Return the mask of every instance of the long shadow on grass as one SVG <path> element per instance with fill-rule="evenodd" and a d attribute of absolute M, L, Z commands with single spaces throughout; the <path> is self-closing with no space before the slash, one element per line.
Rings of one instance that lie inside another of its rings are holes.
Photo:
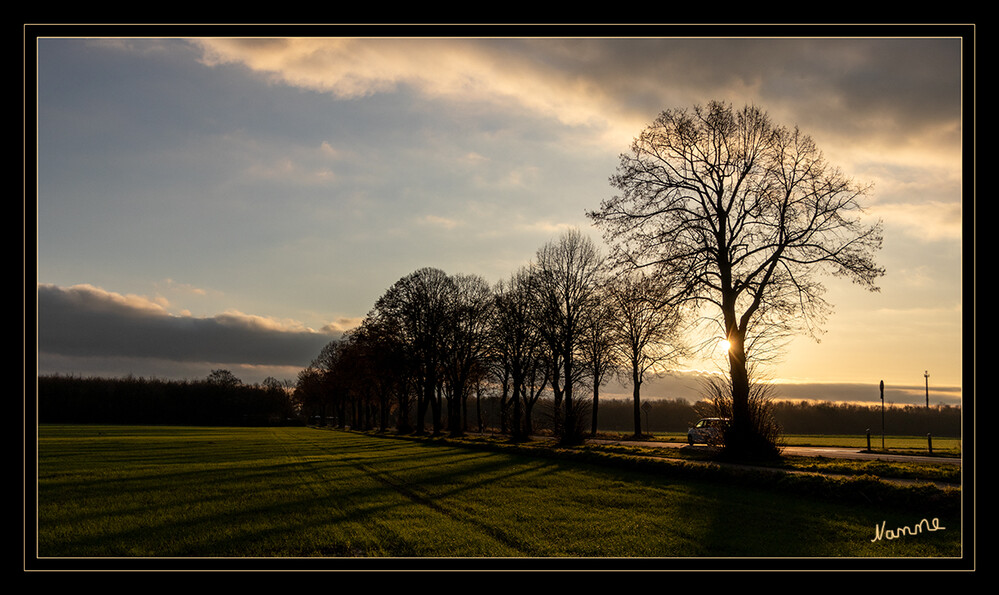
<path fill-rule="evenodd" d="M 590 467 L 591 471 L 616 480 L 626 477 L 624 490 L 629 492 L 642 486 L 679 494 L 675 503 L 662 502 L 663 515 L 643 514 L 643 519 L 653 526 L 676 532 L 676 540 L 668 537 L 649 539 L 647 543 L 632 540 L 641 555 L 716 557 L 814 557 L 867 556 L 959 556 L 959 524 L 956 518 L 945 519 L 956 531 L 950 535 L 927 535 L 927 543 L 913 548 L 886 548 L 870 544 L 877 519 L 888 519 L 889 527 L 906 525 L 906 518 L 888 504 L 857 505 L 854 497 L 849 505 L 785 492 L 778 487 L 756 487 L 737 481 L 671 481 L 667 476 L 623 473 L 600 467 Z M 468 477 L 459 469 L 451 469 L 445 474 L 436 469 L 419 477 L 418 487 L 439 483 L 449 489 L 435 491 L 438 500 L 429 500 L 424 493 L 394 482 L 389 475 L 382 475 L 383 481 L 395 488 L 408 490 L 410 498 L 429 505 L 445 502 L 447 497 L 503 481 L 503 476 L 485 472 Z M 630 502 L 627 497 L 616 500 L 613 493 L 595 502 L 581 502 L 581 507 L 612 508 L 615 502 Z M 508 454 L 493 465 L 506 466 L 515 455 Z M 562 466 L 550 465 L 545 472 L 558 473 Z M 565 469 L 577 470 L 585 465 L 571 463 Z M 366 468 L 368 473 L 381 474 L 380 468 Z M 644 529 L 637 525 L 632 530 L 639 532 Z M 920 521 L 913 517 L 908 524 Z"/>
<path fill-rule="evenodd" d="M 294 532 L 309 526 L 308 520 L 296 524 L 303 510 L 336 503 L 325 486 L 309 491 L 310 486 L 327 478 L 321 474 L 309 478 L 303 492 L 302 470 L 315 465 L 306 459 L 277 462 L 267 448 L 216 449 L 200 444 L 195 447 L 149 443 L 140 448 L 106 450 L 107 444 L 101 444 L 89 460 L 65 467 L 42 465 L 39 487 L 39 553 L 43 556 L 130 556 L 244 555 L 256 538 L 249 535 L 262 525 L 268 533 Z M 276 490 L 281 490 L 283 500 L 271 500 Z M 60 453 L 45 453 L 51 460 Z"/>
<path fill-rule="evenodd" d="M 703 529 L 703 543 L 707 555 L 731 557 L 800 557 L 819 558 L 858 557 L 883 558 L 908 557 L 952 557 L 960 555 L 960 522 L 954 515 L 946 514 L 942 525 L 951 531 L 908 536 L 908 542 L 890 542 L 886 540 L 875 540 L 875 525 L 886 520 L 889 527 L 911 526 L 923 519 L 938 516 L 930 509 L 925 515 L 878 504 L 861 505 L 830 502 L 815 498 L 802 498 L 769 490 L 731 486 L 700 514 L 709 519 Z"/>
<path fill-rule="evenodd" d="M 46 533 L 42 555 L 133 556 L 415 556 L 439 554 L 445 531 L 460 533 L 469 555 L 539 556 L 555 551 L 562 555 L 600 555 L 599 540 L 610 544 L 605 550 L 619 556 L 839 556 L 843 544 L 868 539 L 866 524 L 881 520 L 879 508 L 819 507 L 810 498 L 795 498 L 772 491 L 613 470 L 510 453 L 482 452 L 444 444 L 401 442 L 350 433 L 280 432 L 278 441 L 200 443 L 187 452 L 150 443 L 148 453 L 107 451 L 107 465 L 123 465 L 120 474 L 77 475 L 55 465 L 46 481 L 39 526 Z M 518 517 L 491 514 L 491 507 L 518 505 L 504 498 L 573 498 L 570 508 L 595 519 L 580 527 L 538 512 Z M 545 492 L 562 473 L 584 469 L 604 491 L 564 496 Z M 428 533 L 409 535 L 399 519 L 419 519 Z M 858 515 L 863 521 L 864 535 L 843 533 L 856 525 Z M 633 519 L 630 525 L 607 524 L 604 516 L 616 519 Z M 563 549 L 544 550 L 546 539 Z M 530 531 L 510 525 L 517 522 L 528 523 Z M 885 515 L 891 524 L 899 517 Z"/>
<path fill-rule="evenodd" d="M 311 552 L 329 556 L 364 555 L 369 547 L 375 547 L 374 554 L 404 556 L 428 549 L 433 550 L 433 545 L 408 543 L 391 522 L 384 522 L 391 512 L 413 504 L 448 519 L 465 536 L 476 531 L 498 543 L 499 547 L 489 547 L 487 553 L 501 552 L 505 555 L 524 555 L 522 544 L 501 528 L 486 522 L 474 514 L 456 507 L 449 497 L 468 488 L 469 470 L 486 482 L 498 481 L 550 467 L 550 463 L 535 460 L 517 470 L 512 467 L 507 457 L 460 449 L 429 448 L 423 445 L 386 443 L 369 438 L 359 441 L 346 439 L 332 446 L 318 442 L 312 445 L 328 451 L 329 455 L 309 454 L 292 464 L 255 470 L 256 475 L 284 477 L 292 471 L 311 492 L 307 498 L 301 490 L 297 499 L 276 505 L 270 510 L 256 508 L 231 517 L 232 525 L 239 526 L 241 518 L 249 521 L 256 515 L 268 515 L 280 518 L 293 518 L 296 512 L 306 511 L 305 518 L 322 518 L 325 524 L 361 534 L 353 545 L 334 541 L 312 547 Z M 285 521 L 281 526 L 255 531 L 253 541 L 315 529 L 306 521 L 293 526 Z M 211 551 L 232 551 L 234 544 L 216 542 Z M 360 473 L 370 481 L 360 485 L 348 470 Z M 453 488 L 448 493 L 435 493 L 434 489 L 445 485 Z M 491 457 L 494 462 L 485 466 L 482 460 Z M 379 550 L 384 544 L 393 550 L 387 552 Z M 394 496 L 386 496 L 386 486 Z M 236 543 L 248 538 L 242 535 Z"/>

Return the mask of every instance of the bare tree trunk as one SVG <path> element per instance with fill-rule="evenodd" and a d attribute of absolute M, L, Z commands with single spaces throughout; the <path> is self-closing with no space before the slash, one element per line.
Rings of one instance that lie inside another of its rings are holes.
<path fill-rule="evenodd" d="M 484 426 L 482 410 L 481 397 L 482 393 L 481 380 L 476 382 L 476 406 L 477 424 L 479 433 L 482 433 L 484 430 Z"/>
<path fill-rule="evenodd" d="M 556 436 L 562 435 L 563 418 L 562 413 L 563 391 L 559 384 L 560 380 L 559 375 L 559 363 L 553 362 L 552 382 L 553 400 L 553 429 Z"/>
<path fill-rule="evenodd" d="M 441 402 L 442 398 L 441 393 L 441 387 L 438 385 L 435 389 L 431 398 L 432 400 L 432 413 L 433 435 L 438 436 L 440 435 L 442 427 L 442 406 Z"/>
<path fill-rule="evenodd" d="M 509 398 L 509 388 L 508 381 L 504 379 L 502 386 L 502 391 L 500 405 L 500 428 L 502 434 L 508 434 L 508 420 Z"/>
<path fill-rule="evenodd" d="M 521 385 L 521 381 L 517 379 L 515 374 L 513 381 L 512 391 L 513 407 L 512 434 L 514 439 L 519 440 L 525 438 L 523 429 L 521 395 L 522 390 Z"/>
<path fill-rule="evenodd" d="M 732 385 L 732 417 L 730 435 L 726 441 L 726 446 L 731 447 L 737 452 L 752 452 L 755 441 L 755 427 L 750 406 L 750 394 L 749 377 L 745 349 L 745 334 L 740 331 L 735 331 L 729 334 L 730 345 L 729 354 L 730 373 Z"/>
<path fill-rule="evenodd" d="M 599 403 L 599 379 L 595 377 L 594 381 L 592 410 L 591 431 L 591 436 L 596 436 L 598 429 L 598 420 L 597 422 Z"/>
<path fill-rule="evenodd" d="M 633 390 L 633 417 L 635 434 L 636 438 L 642 435 L 641 426 L 640 388 L 641 384 L 640 374 L 637 363 L 634 365 L 632 374 Z"/>
<path fill-rule="evenodd" d="M 722 307 L 729 349 L 728 353 L 730 376 L 732 384 L 732 418 L 729 434 L 726 438 L 726 446 L 735 452 L 746 451 L 750 444 L 753 425 L 749 405 L 749 382 L 745 346 L 745 330 L 740 327 L 735 312 L 735 293 L 730 289 L 723 292 Z M 722 273 L 722 285 L 731 287 L 732 279 L 731 268 L 728 263 L 721 263 L 719 267 Z"/>
<path fill-rule="evenodd" d="M 534 433 L 533 426 L 533 412 L 534 400 L 526 400 L 524 408 L 524 419 L 525 435 L 530 436 Z"/>
<path fill-rule="evenodd" d="M 428 380 L 424 380 L 424 385 L 421 389 L 419 397 L 417 420 L 417 427 L 416 431 L 417 435 L 424 435 L 426 432 L 426 417 L 428 408 L 433 401 L 433 384 Z"/>
<path fill-rule="evenodd" d="M 577 417 L 573 400 L 572 363 L 572 357 L 570 353 L 568 356 L 562 356 L 565 358 L 564 363 L 565 375 L 563 397 L 565 401 L 565 417 L 563 425 L 563 441 L 570 443 L 574 443 L 577 439 Z"/>
<path fill-rule="evenodd" d="M 468 393 L 463 391 L 461 398 L 460 406 L 462 419 L 461 422 L 460 430 L 462 433 L 467 432 L 468 428 Z"/>
<path fill-rule="evenodd" d="M 412 427 L 410 421 L 410 396 L 407 387 L 399 388 L 398 399 L 398 403 L 399 411 L 397 425 L 397 431 L 401 433 L 408 433 L 412 431 Z"/>

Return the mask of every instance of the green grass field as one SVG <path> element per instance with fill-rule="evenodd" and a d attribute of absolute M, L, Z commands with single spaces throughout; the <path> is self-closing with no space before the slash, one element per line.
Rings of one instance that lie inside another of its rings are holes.
<path fill-rule="evenodd" d="M 845 502 L 768 487 L 650 473 L 558 459 L 309 428 L 241 428 L 41 426 L 38 439 L 37 550 L 38 557 L 446 557 L 625 557 L 680 558 L 703 557 L 916 557 L 953 558 L 962 556 L 962 527 L 957 511 Z M 875 541 L 875 526 L 911 526 L 938 517 L 942 530 Z"/>

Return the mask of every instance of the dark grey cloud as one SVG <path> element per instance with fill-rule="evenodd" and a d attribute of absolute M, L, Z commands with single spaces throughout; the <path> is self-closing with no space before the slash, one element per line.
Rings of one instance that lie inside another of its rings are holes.
<path fill-rule="evenodd" d="M 906 138 L 952 123 L 956 133 L 960 119 L 962 40 L 955 37 L 916 38 L 912 37 L 857 38 L 845 37 L 730 38 L 720 37 L 687 38 L 534 40 L 522 42 L 518 53 L 533 56 L 535 62 L 567 78 L 589 81 L 591 88 L 617 97 L 629 110 L 654 115 L 663 109 L 722 99 L 736 104 L 750 102 L 793 119 L 781 123 L 800 126 L 807 132 L 830 129 L 857 141 L 862 137 L 888 134 Z M 516 44 L 504 40 L 492 42 L 510 51 Z"/>
<path fill-rule="evenodd" d="M 92 288 L 64 288 L 39 284 L 37 294 L 38 322 L 38 348 L 40 353 L 80 357 L 111 357 L 144 358 L 182 362 L 209 362 L 271 366 L 306 366 L 334 336 L 318 332 L 279 330 L 242 315 L 222 315 L 210 318 L 175 316 L 141 303 L 131 303 L 117 296 Z"/>

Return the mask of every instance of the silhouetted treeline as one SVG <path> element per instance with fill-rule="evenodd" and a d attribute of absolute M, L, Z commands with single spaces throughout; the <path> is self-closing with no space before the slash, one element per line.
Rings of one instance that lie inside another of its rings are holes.
<path fill-rule="evenodd" d="M 837 434 L 862 435 L 869 429 L 873 435 L 881 432 L 881 404 L 868 406 L 855 404 L 776 401 L 773 404 L 776 421 L 785 434 Z M 928 433 L 942 437 L 961 437 L 961 407 L 943 406 L 926 407 L 907 405 L 885 407 L 885 430 L 886 434 L 923 436 Z M 684 432 L 701 417 L 699 410 L 705 409 L 683 399 L 661 400 L 647 400 L 648 410 L 642 413 L 642 427 L 645 432 Z M 633 433 L 633 407 L 631 401 L 624 399 L 608 399 L 600 403 L 599 431 Z M 543 424 L 547 407 L 543 404 L 539 409 L 538 424 Z M 499 417 L 494 413 L 489 413 L 489 418 Z"/>
<path fill-rule="evenodd" d="M 786 434 L 862 434 L 869 429 L 873 435 L 882 433 L 882 409 L 880 404 L 870 406 L 845 403 L 822 403 L 778 401 L 775 405 L 775 416 Z M 890 435 L 910 435 L 921 436 L 929 433 L 935 436 L 948 437 L 961 437 L 962 411 L 960 407 L 941 405 L 928 407 L 913 405 L 889 405 L 884 408 L 884 432 Z"/>
<path fill-rule="evenodd" d="M 307 423 L 369 429 L 379 428 L 376 409 L 369 414 L 352 408 L 342 412 L 331 409 L 325 420 L 313 414 L 307 419 L 289 391 L 273 383 L 247 386 L 236 381 L 219 382 L 216 375 L 212 379 L 199 381 L 169 381 L 129 377 L 112 379 L 63 376 L 43 376 L 38 378 L 39 422 L 44 423 L 80 423 L 174 425 L 275 425 Z M 874 436 L 881 433 L 881 407 L 852 404 L 777 401 L 774 405 L 777 421 L 787 434 L 842 434 L 861 435 L 869 428 Z M 894 435 L 961 437 L 961 408 L 950 406 L 925 407 L 907 405 L 885 407 L 885 432 Z M 642 419 L 645 432 L 683 432 L 700 417 L 696 405 L 683 399 L 648 400 L 649 406 Z M 499 430 L 504 428 L 502 399 L 491 395 L 470 402 L 464 417 L 469 430 Z M 633 433 L 633 405 L 630 400 L 606 399 L 600 405 L 599 431 Z M 540 432 L 551 429 L 554 421 L 553 403 L 550 398 L 542 398 L 532 412 L 533 426 Z M 394 407 L 385 426 L 394 427 L 397 413 Z M 511 411 L 506 407 L 507 422 Z"/>
<path fill-rule="evenodd" d="M 62 376 L 43 376 L 38 378 L 38 409 L 40 423 L 67 423 L 201 425 L 271 425 L 295 423 L 295 408 L 289 392 L 277 383 L 267 383 L 263 385 L 245 385 L 230 375 L 216 372 L 205 381 L 170 381 L 130 377 L 109 379 Z"/>

